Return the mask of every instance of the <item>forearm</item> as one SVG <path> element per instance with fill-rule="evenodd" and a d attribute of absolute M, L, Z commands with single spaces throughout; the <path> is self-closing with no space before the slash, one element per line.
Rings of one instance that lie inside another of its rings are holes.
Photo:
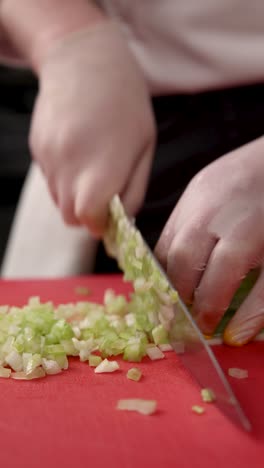
<path fill-rule="evenodd" d="M 0 22 L 9 39 L 19 52 L 37 73 L 40 67 L 41 62 L 54 42 L 60 38 L 76 30 L 84 28 L 103 19 L 105 14 L 90 0 L 0 0 Z"/>

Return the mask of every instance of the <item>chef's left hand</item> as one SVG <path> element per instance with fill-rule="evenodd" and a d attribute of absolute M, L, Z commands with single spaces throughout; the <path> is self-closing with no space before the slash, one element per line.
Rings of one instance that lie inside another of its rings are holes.
<path fill-rule="evenodd" d="M 156 253 L 180 295 L 186 303 L 193 303 L 193 313 L 202 331 L 206 334 L 212 334 L 229 305 L 233 296 L 246 274 L 255 267 L 262 269 L 255 285 L 236 313 L 224 332 L 224 339 L 227 344 L 241 345 L 251 340 L 264 326 L 264 271 L 263 267 L 264 255 L 264 137 L 261 138 L 222 157 L 199 172 L 190 183 L 171 215 L 163 231 L 156 248 Z"/>

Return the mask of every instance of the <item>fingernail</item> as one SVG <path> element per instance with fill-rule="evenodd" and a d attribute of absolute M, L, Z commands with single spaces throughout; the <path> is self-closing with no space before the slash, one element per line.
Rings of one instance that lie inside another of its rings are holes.
<path fill-rule="evenodd" d="M 251 340 L 256 334 L 256 329 L 254 328 L 250 328 L 244 329 L 240 328 L 231 329 L 227 328 L 224 333 L 223 339 L 224 338 L 224 343 L 234 346 L 241 346 L 245 344 Z"/>
<path fill-rule="evenodd" d="M 207 335 L 211 335 L 214 331 L 217 325 L 217 322 L 213 314 L 211 313 L 207 313 L 205 314 L 199 315 L 196 317 L 195 318 L 198 326 L 203 333 Z"/>

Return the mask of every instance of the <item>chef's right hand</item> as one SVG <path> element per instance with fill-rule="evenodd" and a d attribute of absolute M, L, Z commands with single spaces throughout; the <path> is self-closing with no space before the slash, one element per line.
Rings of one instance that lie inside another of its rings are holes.
<path fill-rule="evenodd" d="M 43 171 L 54 199 L 60 209 L 66 224 L 85 224 L 95 236 L 102 236 L 107 220 L 109 202 L 115 193 L 119 193 L 128 212 L 132 215 L 139 209 L 144 197 L 152 160 L 155 137 L 155 125 L 148 91 L 142 74 L 134 60 L 123 36 L 117 27 L 107 19 L 84 30 L 77 31 L 57 40 L 55 45 L 47 53 L 40 66 L 40 88 L 35 107 L 31 127 L 30 144 L 34 159 L 38 162 Z"/>

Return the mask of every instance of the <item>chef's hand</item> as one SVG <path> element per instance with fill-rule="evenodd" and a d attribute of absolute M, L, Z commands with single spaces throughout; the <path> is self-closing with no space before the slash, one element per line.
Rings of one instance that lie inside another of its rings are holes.
<path fill-rule="evenodd" d="M 174 210 L 165 227 L 156 248 L 156 253 L 183 299 L 188 303 L 193 303 L 193 312 L 202 331 L 207 334 L 212 333 L 229 305 L 234 294 L 242 280 L 252 268 L 263 266 L 264 254 L 264 138 L 261 138 L 219 159 L 205 168 L 193 178 Z M 227 344 L 241 345 L 251 340 L 264 326 L 264 272 L 263 268 L 257 282 L 225 330 L 224 339 Z"/>
<path fill-rule="evenodd" d="M 134 214 L 139 208 L 143 200 L 151 164 L 155 139 L 155 126 L 149 96 L 144 79 L 129 50 L 125 39 L 119 30 L 108 19 L 83 31 L 75 32 L 60 40 L 48 54 L 40 67 L 40 89 L 34 111 L 31 129 L 30 144 L 34 158 L 39 164 L 43 171 L 54 199 L 61 211 L 66 224 L 85 224 L 95 236 L 101 236 L 107 221 L 109 201 L 115 193 L 119 193 L 129 213 Z"/>

